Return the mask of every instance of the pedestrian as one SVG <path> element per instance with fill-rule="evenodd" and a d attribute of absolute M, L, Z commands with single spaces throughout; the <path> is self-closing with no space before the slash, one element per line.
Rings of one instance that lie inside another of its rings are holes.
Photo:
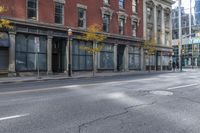
<path fill-rule="evenodd" d="M 170 59 L 168 66 L 168 70 L 172 70 L 172 61 Z"/>
<path fill-rule="evenodd" d="M 177 60 L 176 65 L 177 70 L 179 70 L 179 62 Z"/>
<path fill-rule="evenodd" d="M 173 61 L 172 66 L 173 67 L 173 71 L 175 71 L 176 67 L 176 65 L 175 61 Z"/>

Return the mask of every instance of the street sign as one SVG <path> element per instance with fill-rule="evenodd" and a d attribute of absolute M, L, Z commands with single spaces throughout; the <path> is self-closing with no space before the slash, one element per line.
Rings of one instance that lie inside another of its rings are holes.
<path fill-rule="evenodd" d="M 39 37 L 35 37 L 35 41 L 34 39 L 35 43 L 35 49 L 38 53 L 40 50 L 40 46 Z"/>

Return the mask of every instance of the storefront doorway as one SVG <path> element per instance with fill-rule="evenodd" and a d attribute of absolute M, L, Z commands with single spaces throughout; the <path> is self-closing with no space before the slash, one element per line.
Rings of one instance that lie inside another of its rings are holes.
<path fill-rule="evenodd" d="M 60 73 L 64 72 L 66 65 L 66 39 L 62 38 L 53 38 L 52 53 L 52 71 L 55 73 Z"/>
<path fill-rule="evenodd" d="M 9 62 L 8 55 L 9 57 L 8 52 L 8 48 L 6 48 L 0 47 L 0 72 L 8 71 L 8 60 Z"/>
<path fill-rule="evenodd" d="M 124 69 L 124 57 L 125 45 L 118 45 L 117 50 L 117 70 L 119 71 L 123 71 Z"/>
<path fill-rule="evenodd" d="M 4 32 L 0 32 L 1 37 L 0 38 L 0 74 L 3 73 L 8 72 L 9 56 L 9 39 L 8 34 Z"/>

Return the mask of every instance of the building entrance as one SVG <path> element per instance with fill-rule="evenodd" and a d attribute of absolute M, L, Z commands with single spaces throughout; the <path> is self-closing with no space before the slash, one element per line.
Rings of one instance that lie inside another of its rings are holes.
<path fill-rule="evenodd" d="M 124 70 L 124 55 L 125 45 L 118 45 L 117 50 L 117 70 L 120 71 Z"/>
<path fill-rule="evenodd" d="M 64 72 L 66 65 L 66 39 L 60 38 L 53 38 L 52 53 L 52 71 L 55 73 L 59 73 Z"/>
<path fill-rule="evenodd" d="M 0 72 L 4 71 L 8 71 L 8 60 L 9 62 L 8 55 L 9 57 L 8 52 L 8 48 L 1 48 L 0 46 Z"/>

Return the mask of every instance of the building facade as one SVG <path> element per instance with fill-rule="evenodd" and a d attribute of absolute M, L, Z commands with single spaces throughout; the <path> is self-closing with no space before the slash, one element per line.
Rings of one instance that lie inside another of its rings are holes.
<path fill-rule="evenodd" d="M 196 25 L 200 25 L 200 0 L 195 0 L 195 5 L 194 9 L 195 13 L 195 18 L 196 22 L 195 20 L 196 24 Z"/>
<path fill-rule="evenodd" d="M 8 10 L 1 18 L 9 19 L 14 27 L 12 30 L 1 29 L 1 33 L 4 37 L 0 41 L 0 71 L 14 75 L 25 73 L 36 72 L 38 68 L 43 72 L 50 74 L 51 73 L 63 73 L 69 71 L 69 64 L 72 64 L 72 72 L 92 71 L 93 67 L 92 68 L 94 62 L 96 67 L 97 71 L 120 71 L 139 70 L 143 69 L 143 51 L 142 44 L 144 43 L 143 36 L 143 0 L 62 0 L 0 0 L 1 5 L 7 8 Z M 80 46 L 86 46 L 93 47 L 94 43 L 87 41 L 81 40 L 78 38 L 89 26 L 95 24 L 102 25 L 103 29 L 102 34 L 106 34 L 107 38 L 104 43 L 105 45 L 103 49 L 96 56 L 97 63 L 93 59 L 94 55 L 81 49 Z M 72 36 L 68 36 L 68 29 L 72 30 Z M 72 45 L 69 47 L 70 41 Z"/>
<path fill-rule="evenodd" d="M 194 14 L 191 14 L 191 28 L 189 25 L 189 13 L 186 13 L 184 7 L 181 7 L 181 21 L 182 39 L 183 37 L 182 42 L 182 65 L 184 67 L 195 67 L 200 66 L 200 60 L 199 53 L 200 49 L 199 44 L 200 43 L 199 38 L 196 33 L 198 33 L 199 27 L 200 17 L 200 2 L 199 0 L 195 0 L 195 3 Z M 172 43 L 173 47 L 173 53 L 174 53 L 173 57 L 173 61 L 177 63 L 179 62 L 179 22 L 178 13 L 179 8 L 177 7 L 172 10 L 172 21 L 173 25 L 172 34 L 173 39 Z M 190 27 L 191 29 L 191 35 L 190 32 Z"/>
<path fill-rule="evenodd" d="M 175 3 L 171 0 L 161 0 L 163 1 L 157 0 L 144 0 L 143 2 L 144 8 L 143 12 L 144 16 L 144 38 L 147 40 L 153 37 L 156 43 L 156 52 L 149 57 L 145 54 L 145 65 L 146 69 L 157 70 L 165 70 L 169 69 L 172 53 L 172 32 L 171 13 L 172 8 L 171 10 L 172 4 Z"/>

